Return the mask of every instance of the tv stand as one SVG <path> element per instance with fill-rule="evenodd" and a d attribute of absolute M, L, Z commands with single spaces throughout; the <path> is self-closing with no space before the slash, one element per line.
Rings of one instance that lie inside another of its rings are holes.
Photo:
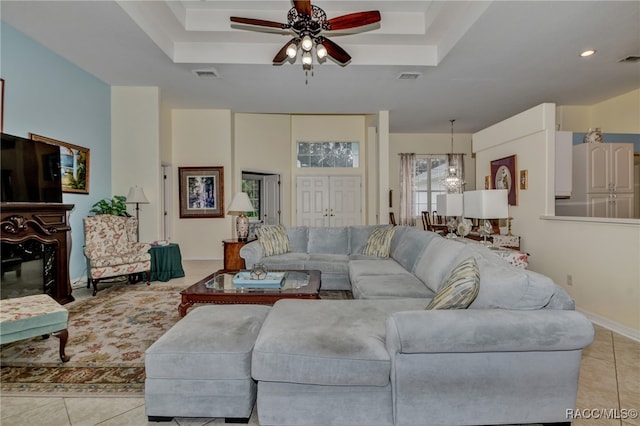
<path fill-rule="evenodd" d="M 18 256 L 6 259 L 12 250 L 5 250 L 5 247 L 15 248 L 16 251 L 24 250 L 26 254 L 32 254 L 34 246 L 42 247 L 43 269 L 42 278 L 42 286 L 36 285 L 36 292 L 48 294 L 58 302 L 64 304 L 74 300 L 69 276 L 69 257 L 71 245 L 69 218 L 70 212 L 75 206 L 71 204 L 51 203 L 1 203 L 0 208 L 0 240 L 3 246 L 2 256 L 3 274 L 2 281 L 5 281 L 5 274 L 21 271 L 20 276 L 24 278 L 25 274 L 15 262 L 23 260 Z M 11 262 L 11 268 L 4 269 Z"/>

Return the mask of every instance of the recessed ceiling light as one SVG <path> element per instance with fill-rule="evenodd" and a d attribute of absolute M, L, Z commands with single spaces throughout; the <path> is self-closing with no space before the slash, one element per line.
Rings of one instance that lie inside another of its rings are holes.
<path fill-rule="evenodd" d="M 582 57 L 588 57 L 594 55 L 596 52 L 596 50 L 591 49 L 581 52 L 580 55 Z"/>

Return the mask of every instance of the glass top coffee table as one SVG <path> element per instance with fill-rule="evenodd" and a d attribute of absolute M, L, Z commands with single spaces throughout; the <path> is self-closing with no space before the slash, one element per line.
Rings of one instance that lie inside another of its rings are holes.
<path fill-rule="evenodd" d="M 189 308 L 196 304 L 204 303 L 215 304 L 272 304 L 281 299 L 286 298 L 311 299 L 319 299 L 319 291 L 321 283 L 321 274 L 319 270 L 305 270 L 285 271 L 285 278 L 281 288 L 256 288 L 234 287 L 233 278 L 238 271 L 230 271 L 220 270 L 204 278 L 181 292 L 182 299 L 178 308 L 181 317 L 185 316 Z"/>

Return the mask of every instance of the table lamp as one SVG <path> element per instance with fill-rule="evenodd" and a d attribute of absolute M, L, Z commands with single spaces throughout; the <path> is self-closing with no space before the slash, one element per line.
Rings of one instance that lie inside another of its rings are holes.
<path fill-rule="evenodd" d="M 463 193 L 449 193 L 447 194 L 441 194 L 437 195 L 437 211 L 447 218 L 448 216 L 447 225 L 449 232 L 446 237 L 449 238 L 456 238 L 456 234 L 452 231 L 456 228 L 456 221 L 458 216 L 462 216 L 463 212 Z"/>
<path fill-rule="evenodd" d="M 237 216 L 236 221 L 236 226 L 237 236 L 239 241 L 246 241 L 249 234 L 249 220 L 245 213 L 253 211 L 254 209 L 247 193 L 243 192 L 240 192 L 235 194 L 228 210 L 228 214 Z"/>
<path fill-rule="evenodd" d="M 139 240 L 139 204 L 148 204 L 149 202 L 144 193 L 143 188 L 136 186 L 131 187 L 125 201 L 128 204 L 136 204 L 136 209 L 135 207 L 136 213 L 137 225 L 136 234 L 138 242 Z"/>
<path fill-rule="evenodd" d="M 508 190 L 503 189 L 497 190 L 484 190 L 468 191 L 463 193 L 464 216 L 469 218 L 484 219 L 484 223 L 480 232 L 484 238 L 483 244 L 488 245 L 487 238 L 492 232 L 492 227 L 489 220 L 506 218 L 509 216 L 508 207 Z"/>

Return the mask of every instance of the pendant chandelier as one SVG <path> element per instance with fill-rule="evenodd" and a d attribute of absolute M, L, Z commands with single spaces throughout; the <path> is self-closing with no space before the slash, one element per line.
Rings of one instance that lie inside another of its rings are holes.
<path fill-rule="evenodd" d="M 463 167 L 463 154 L 453 154 L 453 134 L 454 136 L 453 126 L 455 119 L 450 120 L 451 126 L 451 152 L 448 156 L 448 174 L 441 182 L 446 189 L 448 193 L 462 193 L 465 182 L 464 182 L 462 173 Z"/>

